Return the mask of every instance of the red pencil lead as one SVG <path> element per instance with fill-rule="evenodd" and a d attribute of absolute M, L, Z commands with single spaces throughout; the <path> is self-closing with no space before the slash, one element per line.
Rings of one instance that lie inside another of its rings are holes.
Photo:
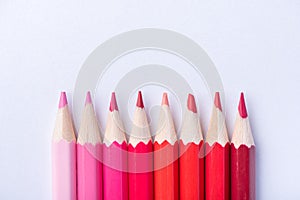
<path fill-rule="evenodd" d="M 144 108 L 143 100 L 141 91 L 138 92 L 138 97 L 136 105 L 137 107 Z"/>
<path fill-rule="evenodd" d="M 248 116 L 247 111 L 245 104 L 244 94 L 242 91 L 240 98 L 240 100 L 238 108 L 239 113 L 242 118 L 246 118 Z"/>
<path fill-rule="evenodd" d="M 219 111 L 222 111 L 221 101 L 220 100 L 220 96 L 219 92 L 216 92 L 215 94 L 214 103 L 217 108 L 221 110 Z"/>
<path fill-rule="evenodd" d="M 189 93 L 188 98 L 187 106 L 189 110 L 195 113 L 197 112 L 197 110 L 194 96 L 191 94 L 190 95 Z"/>
<path fill-rule="evenodd" d="M 89 90 L 86 95 L 85 105 L 90 104 L 92 104 L 91 95 Z"/>
<path fill-rule="evenodd" d="M 111 112 L 115 110 L 118 111 L 118 107 L 116 99 L 115 92 L 112 92 L 110 104 L 110 108 L 109 109 Z"/>
<path fill-rule="evenodd" d="M 64 107 L 68 104 L 66 94 L 66 92 L 61 92 L 61 94 L 59 104 L 59 108 L 63 108 Z"/>
<path fill-rule="evenodd" d="M 169 106 L 168 96 L 167 93 L 163 93 L 162 101 L 162 105 L 166 105 Z"/>

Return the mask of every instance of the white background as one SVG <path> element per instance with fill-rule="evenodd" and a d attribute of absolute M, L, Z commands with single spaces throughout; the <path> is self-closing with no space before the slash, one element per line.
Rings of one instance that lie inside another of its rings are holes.
<path fill-rule="evenodd" d="M 91 51 L 104 41 L 117 34 L 137 28 L 153 27 L 174 30 L 191 38 L 204 48 L 217 67 L 224 85 L 228 130 L 232 133 L 239 92 L 245 91 L 248 108 L 257 149 L 257 199 L 299 199 L 300 161 L 299 124 L 300 76 L 300 2 L 296 0 L 277 1 L 272 0 L 216 1 L 189 0 L 183 1 L 108 1 L 31 1 L 0 0 L 0 89 L 1 93 L 0 104 L 0 200 L 19 199 L 42 200 L 51 199 L 51 173 L 50 144 L 58 100 L 59 91 L 67 90 L 70 102 L 76 78 L 82 64 Z M 197 96 L 204 132 L 207 128 L 211 103 L 205 91 L 198 92 Z M 97 107 L 103 110 L 107 109 L 108 97 L 99 95 L 95 100 L 104 102 Z M 106 116 L 101 116 L 100 123 L 105 122 Z M 145 91 L 145 98 L 154 98 Z"/>

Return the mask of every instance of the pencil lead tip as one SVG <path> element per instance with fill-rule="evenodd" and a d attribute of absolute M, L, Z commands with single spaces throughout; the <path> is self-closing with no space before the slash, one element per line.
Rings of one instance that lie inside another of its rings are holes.
<path fill-rule="evenodd" d="M 214 103 L 217 108 L 221 111 L 222 111 L 221 100 L 220 101 L 220 96 L 219 92 L 216 92 L 215 94 Z"/>
<path fill-rule="evenodd" d="M 195 100 L 194 95 L 190 94 L 188 94 L 188 99 L 187 106 L 189 110 L 195 113 L 197 113 L 197 110 Z"/>
<path fill-rule="evenodd" d="M 141 91 L 138 92 L 138 97 L 136 105 L 137 107 L 144 108 L 143 100 Z"/>
<path fill-rule="evenodd" d="M 118 107 L 116 99 L 115 92 L 112 92 L 110 104 L 110 108 L 109 109 L 111 112 L 115 110 L 118 111 Z"/>
<path fill-rule="evenodd" d="M 168 96 L 166 92 L 163 93 L 162 101 L 162 105 L 170 106 L 169 105 Z"/>
<path fill-rule="evenodd" d="M 63 108 L 64 107 L 68 104 L 66 94 L 66 92 L 61 92 L 59 104 L 59 108 Z"/>
<path fill-rule="evenodd" d="M 92 104 L 92 101 L 90 91 L 88 91 L 86 95 L 85 105 L 90 104 Z"/>
<path fill-rule="evenodd" d="M 246 105 L 245 104 L 244 93 L 242 92 L 240 96 L 240 99 L 238 109 L 239 113 L 242 118 L 247 118 L 248 114 L 247 113 Z"/>

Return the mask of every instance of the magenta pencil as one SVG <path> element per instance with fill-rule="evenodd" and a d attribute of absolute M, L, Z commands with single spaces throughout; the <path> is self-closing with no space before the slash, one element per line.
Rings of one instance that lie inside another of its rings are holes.
<path fill-rule="evenodd" d="M 100 133 L 96 117 L 91 99 L 90 93 L 88 91 L 86 98 L 85 106 L 83 112 L 80 127 L 78 134 L 77 145 L 77 159 L 78 195 L 78 200 L 102 200 L 102 179 L 101 146 L 101 140 Z"/>
<path fill-rule="evenodd" d="M 115 93 L 112 93 L 106 128 L 104 136 L 103 147 L 103 176 L 104 200 L 128 200 L 128 186 L 127 163 L 127 142 L 125 134 L 124 127 L 119 114 Z"/>
<path fill-rule="evenodd" d="M 129 178 L 129 200 L 153 200 L 153 147 L 152 140 L 146 114 L 144 108 L 141 91 L 139 92 L 133 121 L 133 125 L 128 144 L 128 156 Z"/>
<path fill-rule="evenodd" d="M 57 115 L 55 127 L 53 135 L 52 144 L 52 200 L 76 200 L 76 140 L 73 128 L 72 120 L 68 108 L 67 100 L 65 92 L 62 92 L 60 97 L 59 108 Z"/>

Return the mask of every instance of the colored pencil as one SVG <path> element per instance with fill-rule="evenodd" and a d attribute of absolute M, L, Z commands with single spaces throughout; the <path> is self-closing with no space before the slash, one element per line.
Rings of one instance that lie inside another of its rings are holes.
<path fill-rule="evenodd" d="M 235 126 L 232 138 L 231 151 L 231 200 L 255 200 L 256 196 L 255 191 L 255 146 L 250 125 L 249 122 L 248 115 L 245 104 L 244 95 L 245 94 L 241 93 L 240 100 L 238 108 L 238 112 L 235 124 Z"/>
<path fill-rule="evenodd" d="M 66 96 L 66 92 L 62 92 L 60 98 L 59 107 L 57 115 L 55 127 L 52 140 L 52 200 L 76 200 L 76 138 L 74 133 L 72 119 L 68 109 L 68 105 Z"/>
<path fill-rule="evenodd" d="M 188 94 L 187 109 L 183 120 L 182 125 L 180 136 L 180 147 L 179 172 L 179 176 L 180 200 L 204 200 L 204 155 L 201 154 L 201 151 L 203 143 L 203 138 L 200 124 L 199 119 L 197 114 L 197 110 L 194 96 L 192 94 Z"/>
<path fill-rule="evenodd" d="M 128 200 L 128 187 L 127 164 L 127 144 L 126 137 L 123 124 L 120 117 L 117 104 L 115 93 L 112 93 L 106 127 L 103 144 L 103 173 L 104 195 L 104 200 Z"/>
<path fill-rule="evenodd" d="M 128 154 L 129 176 L 129 200 L 153 200 L 153 147 L 152 140 L 145 110 L 144 111 L 144 106 L 141 92 L 139 92 L 137 101 L 136 108 L 134 115 L 132 128 L 129 139 L 128 146 Z"/>
<path fill-rule="evenodd" d="M 78 134 L 77 145 L 77 170 L 78 200 L 102 200 L 102 174 L 101 151 L 101 138 L 96 116 L 94 110 L 91 98 L 90 92 L 88 92 L 86 96 L 85 106 L 83 112 L 80 127 Z"/>
<path fill-rule="evenodd" d="M 208 129 L 206 140 L 205 150 L 206 155 L 205 160 L 205 175 L 206 200 L 228 200 L 230 197 L 230 169 L 230 165 L 229 161 L 230 157 L 230 144 L 228 138 L 227 130 L 225 122 L 225 118 L 222 109 L 219 92 L 216 92 L 210 122 Z"/>
<path fill-rule="evenodd" d="M 170 111 L 168 97 L 166 92 L 163 95 L 161 108 L 160 113 L 158 126 L 158 130 L 155 136 L 154 145 L 154 200 L 178 200 L 179 191 L 178 190 L 178 148 L 177 137 L 172 116 Z"/>

